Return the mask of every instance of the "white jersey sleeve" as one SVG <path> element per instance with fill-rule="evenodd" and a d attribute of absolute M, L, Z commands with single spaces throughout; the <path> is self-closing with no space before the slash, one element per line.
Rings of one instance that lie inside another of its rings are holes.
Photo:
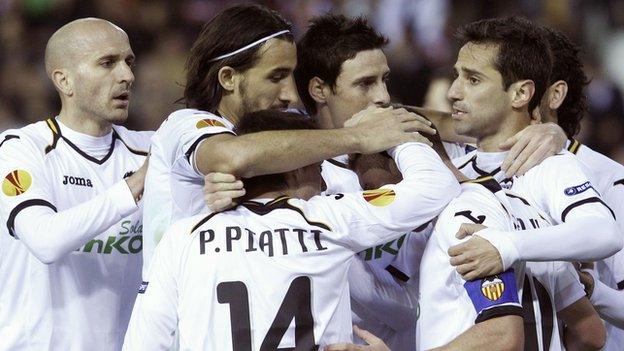
<path fill-rule="evenodd" d="M 31 253 L 44 263 L 51 263 L 76 249 L 103 231 L 138 209 L 130 190 L 123 179 L 103 193 L 84 203 L 59 212 L 50 192 L 52 185 L 48 183 L 41 152 L 30 145 L 26 138 L 22 136 L 3 144 L 0 150 L 0 173 L 4 175 L 2 197 L 0 208 L 1 218 L 5 219 L 9 234 L 21 240 Z"/>
<path fill-rule="evenodd" d="M 313 220 L 319 219 L 323 222 L 329 223 L 333 233 L 344 233 L 335 239 L 356 252 L 361 251 L 369 247 L 385 242 L 428 222 L 438 215 L 451 199 L 459 194 L 459 184 L 434 150 L 424 144 L 416 143 L 408 143 L 395 148 L 391 154 L 403 176 L 403 180 L 397 184 L 386 186 L 376 190 L 326 196 L 316 196 L 307 202 L 307 208 L 304 212 L 310 215 Z"/>
<path fill-rule="evenodd" d="M 174 334 L 178 321 L 177 312 L 178 304 L 177 283 L 176 278 L 178 270 L 178 265 L 181 259 L 175 252 L 176 236 L 188 235 L 188 220 L 184 220 L 174 224 L 168 231 L 156 249 L 151 262 L 147 280 L 142 283 L 139 289 L 124 342 L 123 350 L 170 350 L 174 340 Z"/>
<path fill-rule="evenodd" d="M 502 233 L 498 231 L 487 229 L 477 233 L 492 243 L 502 255 L 504 269 L 518 260 L 529 261 L 545 261 L 560 260 L 564 261 L 583 260 L 595 260 L 610 256 L 622 248 L 622 236 L 618 235 L 613 211 L 602 199 L 599 193 L 592 185 L 581 164 L 568 152 L 548 158 L 540 167 L 532 168 L 520 181 L 524 181 L 523 188 L 529 192 L 523 194 L 531 199 L 532 204 L 545 211 L 555 225 L 550 227 Z"/>
<path fill-rule="evenodd" d="M 557 312 L 559 312 L 585 296 L 585 291 L 574 268 L 571 263 L 558 261 L 554 263 L 553 268 L 554 266 L 555 283 L 554 296 L 555 308 Z"/>
<path fill-rule="evenodd" d="M 624 290 L 615 289 L 608 286 L 599 279 L 597 272 L 590 270 L 585 270 L 591 274 L 594 280 L 594 289 L 590 299 L 590 301 L 601 317 L 611 324 L 619 328 L 624 330 Z"/>
<path fill-rule="evenodd" d="M 223 118 L 204 111 L 186 109 L 177 111 L 168 118 L 158 130 L 164 134 L 159 139 L 163 144 L 166 154 L 173 153 L 173 157 L 172 172 L 178 176 L 185 178 L 201 178 L 203 176 L 195 166 L 195 152 L 200 143 L 206 139 L 212 136 L 225 133 L 234 135 L 233 126 L 230 122 Z"/>

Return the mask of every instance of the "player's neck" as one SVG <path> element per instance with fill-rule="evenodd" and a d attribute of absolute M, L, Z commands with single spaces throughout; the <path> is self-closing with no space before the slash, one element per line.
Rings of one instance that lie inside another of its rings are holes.
<path fill-rule="evenodd" d="M 498 152 L 507 151 L 500 148 L 501 144 L 529 125 L 530 119 L 527 115 L 520 113 L 514 113 L 500 123 L 498 129 L 492 133 L 482 136 L 477 139 L 477 150 L 483 152 Z"/>
<path fill-rule="evenodd" d="M 327 129 L 325 130 L 332 129 L 340 128 L 343 126 L 336 126 L 333 121 L 331 114 L 328 107 L 326 105 L 324 106 L 318 106 L 318 110 L 316 116 L 315 114 L 315 119 L 320 129 Z"/>
<path fill-rule="evenodd" d="M 223 117 L 230 121 L 232 124 L 237 125 L 240 120 L 241 116 L 239 116 L 239 112 L 240 108 L 239 104 L 232 102 L 229 96 L 224 96 L 221 100 L 217 108 L 218 113 Z"/>
<path fill-rule="evenodd" d="M 95 117 L 85 117 L 80 113 L 71 111 L 64 107 L 59 114 L 59 121 L 63 123 L 66 126 L 74 131 L 91 136 L 98 137 L 106 135 L 110 133 L 112 129 L 112 123 Z"/>

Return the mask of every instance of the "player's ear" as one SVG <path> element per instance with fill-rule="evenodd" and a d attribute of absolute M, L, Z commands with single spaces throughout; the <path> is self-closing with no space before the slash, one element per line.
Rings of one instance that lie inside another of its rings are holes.
<path fill-rule="evenodd" d="M 315 76 L 309 81 L 308 86 L 308 92 L 314 101 L 320 104 L 325 104 L 329 93 L 330 89 L 321 78 Z"/>
<path fill-rule="evenodd" d="M 218 80 L 223 89 L 229 92 L 233 92 L 237 85 L 239 79 L 239 75 L 235 69 L 229 66 L 225 66 L 218 70 Z"/>
<path fill-rule="evenodd" d="M 74 92 L 73 91 L 73 81 L 71 78 L 70 72 L 65 69 L 56 69 L 51 73 L 51 78 L 56 89 L 62 94 L 68 96 L 73 96 Z"/>
<path fill-rule="evenodd" d="M 516 109 L 520 109 L 523 107 L 528 105 L 535 93 L 535 83 L 531 80 L 521 80 L 516 82 L 511 85 L 509 90 L 512 94 L 512 107 Z"/>
<path fill-rule="evenodd" d="M 564 101 L 568 91 L 568 86 L 566 82 L 561 79 L 550 86 L 548 90 L 548 105 L 551 110 L 557 110 L 561 106 Z"/>

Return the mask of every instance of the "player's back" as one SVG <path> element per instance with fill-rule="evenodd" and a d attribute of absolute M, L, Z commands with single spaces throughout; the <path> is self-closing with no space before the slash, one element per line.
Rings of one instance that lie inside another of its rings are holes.
<path fill-rule="evenodd" d="M 181 349 L 198 350 L 274 350 L 278 348 L 293 348 L 297 350 L 313 350 L 332 343 L 349 341 L 352 337 L 347 272 L 356 249 L 351 247 L 341 234 L 330 231 L 328 225 L 305 218 L 309 208 L 302 210 L 291 204 L 303 204 L 301 200 L 279 198 L 266 203 L 248 202 L 234 210 L 203 217 L 197 216 L 175 224 L 159 245 L 150 269 L 148 285 L 144 295 L 139 298 L 137 308 L 165 310 L 171 315 L 177 315 Z M 154 295 L 167 296 L 174 293 L 177 305 L 164 306 L 161 302 L 154 306 Z M 143 348 L 127 341 L 125 347 L 131 350 Z M 140 335 L 141 331 L 131 326 L 128 333 Z M 152 337 L 157 338 L 168 333 L 164 332 Z M 137 318 L 135 309 L 133 321 Z"/>

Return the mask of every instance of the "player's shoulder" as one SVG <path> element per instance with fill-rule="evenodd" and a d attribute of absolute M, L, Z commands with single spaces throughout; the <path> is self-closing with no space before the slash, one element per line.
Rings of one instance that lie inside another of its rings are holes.
<path fill-rule="evenodd" d="M 36 122 L 17 129 L 10 129 L 0 133 L 0 154 L 12 155 L 21 157 L 25 155 L 33 157 L 44 156 L 58 139 L 59 131 L 58 124 L 52 119 Z"/>
<path fill-rule="evenodd" d="M 600 153 L 583 144 L 580 144 L 576 152 L 574 153 L 579 160 L 594 172 L 595 175 L 600 178 L 607 177 L 620 179 L 624 178 L 624 165 L 623 165 Z"/>
<path fill-rule="evenodd" d="M 157 134 L 163 134 L 169 132 L 174 132 L 185 129 L 200 129 L 208 127 L 220 127 L 229 129 L 233 129 L 233 125 L 226 119 L 213 113 L 206 111 L 187 108 L 174 111 L 169 115 L 157 130 Z"/>
<path fill-rule="evenodd" d="M 113 128 L 117 135 L 120 140 L 127 146 L 129 150 L 142 155 L 146 155 L 149 151 L 151 143 L 151 138 L 155 132 L 151 131 L 138 131 L 130 130 L 122 126 L 114 125 Z"/>
<path fill-rule="evenodd" d="M 582 169 L 584 167 L 571 151 L 563 150 L 560 152 L 547 158 L 539 164 L 527 171 L 524 176 L 527 177 L 535 177 L 536 179 L 540 179 L 545 176 L 550 175 L 555 175 L 560 174 L 563 170 Z"/>

